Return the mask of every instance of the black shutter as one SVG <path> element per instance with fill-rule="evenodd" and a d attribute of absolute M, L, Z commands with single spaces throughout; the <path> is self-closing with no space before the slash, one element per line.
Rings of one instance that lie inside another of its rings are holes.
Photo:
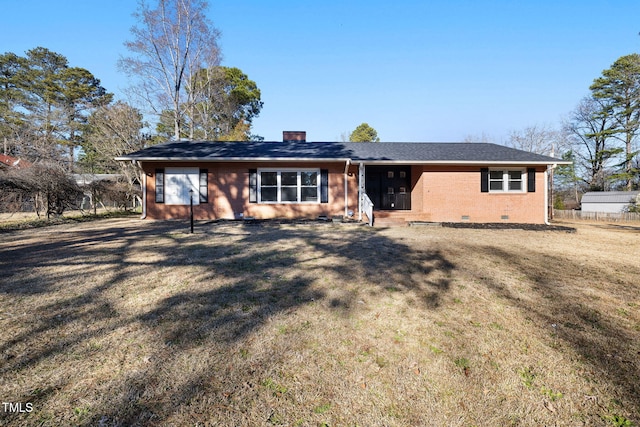
<path fill-rule="evenodd" d="M 321 203 L 328 203 L 328 198 L 329 200 L 328 193 L 328 170 L 326 169 L 321 169 L 321 199 Z"/>
<path fill-rule="evenodd" d="M 155 203 L 164 203 L 164 169 L 155 169 Z"/>
<path fill-rule="evenodd" d="M 489 169 L 487 168 L 481 168 L 480 173 L 481 171 L 481 192 L 489 192 Z"/>
<path fill-rule="evenodd" d="M 249 202 L 252 203 L 257 203 L 257 169 L 249 169 Z"/>
<path fill-rule="evenodd" d="M 527 191 L 530 192 L 535 192 L 535 175 L 536 171 L 535 168 L 528 168 L 527 171 Z"/>
<path fill-rule="evenodd" d="M 208 203 L 208 169 L 200 169 L 199 174 L 199 203 Z"/>

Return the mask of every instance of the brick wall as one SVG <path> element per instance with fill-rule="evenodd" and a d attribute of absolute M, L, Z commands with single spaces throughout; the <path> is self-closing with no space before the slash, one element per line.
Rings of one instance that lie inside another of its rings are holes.
<path fill-rule="evenodd" d="M 144 166 L 147 184 L 147 219 L 173 219 L 188 218 L 190 206 L 186 205 L 169 205 L 155 202 L 155 170 L 159 168 L 174 167 L 195 167 L 208 170 L 208 185 L 209 203 L 194 206 L 194 219 L 235 219 L 249 216 L 261 219 L 278 218 L 315 218 L 321 215 L 329 216 L 344 215 L 345 209 L 344 174 L 344 163 L 336 163 L 331 165 L 316 163 L 280 163 L 267 165 L 268 167 L 287 168 L 309 168 L 328 169 L 329 187 L 329 203 L 301 203 L 263 204 L 249 203 L 249 170 L 263 168 L 264 164 L 246 162 L 232 163 L 198 163 L 190 162 L 172 163 L 146 162 Z M 347 209 L 357 213 L 357 171 L 351 170 L 352 174 L 348 178 L 348 192 Z"/>
<path fill-rule="evenodd" d="M 420 210 L 424 215 L 426 220 L 440 222 L 459 222 L 463 221 L 478 222 L 545 223 L 545 214 L 544 167 L 536 169 L 536 192 L 508 193 L 481 193 L 481 186 L 480 167 L 427 166 L 420 168 L 415 167 L 413 172 L 418 174 L 417 183 L 412 199 L 414 210 Z M 526 190 L 526 179 L 524 183 Z"/>
<path fill-rule="evenodd" d="M 411 220 L 442 222 L 488 222 L 545 223 L 544 167 L 536 168 L 536 191 L 519 193 L 481 193 L 480 167 L 440 166 L 413 166 L 411 172 L 412 185 L 411 192 L 412 210 L 392 212 Z M 297 204 L 258 204 L 249 202 L 249 170 L 262 168 L 264 164 L 244 162 L 240 163 L 163 163 L 145 162 L 144 167 L 147 177 L 147 217 L 153 219 L 176 219 L 189 217 L 189 206 L 155 204 L 155 169 L 167 167 L 196 167 L 208 170 L 208 181 L 209 203 L 194 206 L 194 218 L 199 219 L 237 219 L 240 214 L 262 219 L 275 218 L 313 218 L 323 215 L 330 217 L 345 214 L 344 164 L 308 163 L 277 163 L 268 166 L 283 168 L 316 168 L 329 170 L 329 203 Z M 352 165 L 349 169 L 347 210 L 352 210 L 357 218 L 358 202 L 357 198 L 358 174 L 357 166 Z"/>

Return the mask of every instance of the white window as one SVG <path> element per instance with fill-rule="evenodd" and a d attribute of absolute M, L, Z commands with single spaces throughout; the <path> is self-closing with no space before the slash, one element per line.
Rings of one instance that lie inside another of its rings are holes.
<path fill-rule="evenodd" d="M 168 205 L 189 205 L 192 196 L 194 206 L 200 204 L 200 170 L 197 168 L 165 168 L 164 197 L 164 203 Z"/>
<path fill-rule="evenodd" d="M 524 169 L 507 169 L 503 170 L 489 170 L 489 192 L 524 192 L 525 190 L 524 182 L 525 182 L 526 173 Z"/>
<path fill-rule="evenodd" d="M 260 169 L 257 174 L 258 202 L 263 203 L 318 203 L 320 200 L 320 169 L 284 169 L 280 170 L 272 169 Z"/>

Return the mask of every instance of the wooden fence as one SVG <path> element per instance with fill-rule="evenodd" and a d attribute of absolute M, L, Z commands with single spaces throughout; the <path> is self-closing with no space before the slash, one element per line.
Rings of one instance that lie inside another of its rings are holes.
<path fill-rule="evenodd" d="M 640 222 L 640 213 L 632 213 L 628 212 L 620 213 L 587 212 L 583 212 L 579 210 L 554 210 L 554 219 L 590 220 L 595 221 L 625 222 Z"/>

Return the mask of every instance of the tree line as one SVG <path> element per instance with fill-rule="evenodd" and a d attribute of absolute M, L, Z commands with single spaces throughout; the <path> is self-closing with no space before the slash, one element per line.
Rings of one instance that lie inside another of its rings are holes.
<path fill-rule="evenodd" d="M 640 128 L 640 54 L 630 54 L 619 58 L 590 84 L 588 95 L 584 97 L 562 122 L 557 130 L 548 126 L 535 125 L 512 133 L 508 141 L 509 145 L 529 151 L 560 156 L 564 159 L 572 161 L 573 165 L 557 167 L 554 182 L 560 192 L 577 203 L 582 192 L 589 191 L 631 190 L 640 188 L 640 160 L 638 142 L 638 135 Z M 562 198 L 557 198 L 557 207 L 562 208 Z"/>
<path fill-rule="evenodd" d="M 10 51 L 0 55 L 0 139 L 3 153 L 38 165 L 34 170 L 16 169 L 0 175 L 1 202 L 29 199 L 41 202 L 41 207 L 48 215 L 61 213 L 66 207 L 71 206 L 81 193 L 71 180 L 71 173 L 113 173 L 121 175 L 122 192 L 129 198 L 140 197 L 141 170 L 130 163 L 114 161 L 114 157 L 144 148 L 162 140 L 188 138 L 192 139 L 245 141 L 261 138 L 251 134 L 252 121 L 262 110 L 261 93 L 256 83 L 238 68 L 220 66 L 219 33 L 205 15 L 208 3 L 203 0 L 157 0 L 152 8 L 147 2 L 141 1 L 135 14 L 138 24 L 131 30 L 132 39 L 124 43 L 131 55 L 119 60 L 119 69 L 129 76 L 131 84 L 127 100 L 118 100 L 102 86 L 100 80 L 87 69 L 71 66 L 65 56 L 43 47 L 37 47 L 20 55 Z M 61 181 L 54 188 L 65 189 L 67 196 L 55 199 L 35 181 L 54 180 Z M 157 118 L 154 129 L 146 120 L 147 116 Z M 91 189 L 97 197 L 105 189 L 96 187 Z"/>
<path fill-rule="evenodd" d="M 47 168 L 51 172 L 40 172 L 42 177 L 68 176 L 71 172 L 116 173 L 123 177 L 123 192 L 130 198 L 139 197 L 140 170 L 133 164 L 113 161 L 114 157 L 140 149 L 168 138 L 248 141 L 262 138 L 251 133 L 252 121 L 260 114 L 263 104 L 258 85 L 239 69 L 220 65 L 219 32 L 206 17 L 207 4 L 205 0 L 155 0 L 152 5 L 142 0 L 136 12 L 137 24 L 132 30 L 130 39 L 124 43 L 130 55 L 119 60 L 118 67 L 131 78 L 127 100 L 116 99 L 89 70 L 71 65 L 63 55 L 38 46 L 20 55 L 9 51 L 0 56 L 0 139 L 3 153 L 24 159 Z M 507 144 L 530 151 L 561 156 L 573 161 L 572 165 L 557 168 L 555 184 L 564 191 L 576 194 L 589 190 L 633 189 L 640 187 L 640 163 L 637 140 L 640 127 L 640 54 L 631 54 L 620 58 L 593 81 L 589 93 L 557 130 L 537 125 L 512 133 Z M 4 194 L 20 194 L 29 198 L 29 189 L 45 201 L 44 191 L 24 180 L 20 181 L 21 169 L 0 175 L 0 187 Z M 352 141 L 379 141 L 376 131 L 364 122 L 347 137 Z M 47 212 L 58 213 L 65 203 L 55 202 Z M 146 122 L 147 117 L 157 117 L 154 129 Z"/>

